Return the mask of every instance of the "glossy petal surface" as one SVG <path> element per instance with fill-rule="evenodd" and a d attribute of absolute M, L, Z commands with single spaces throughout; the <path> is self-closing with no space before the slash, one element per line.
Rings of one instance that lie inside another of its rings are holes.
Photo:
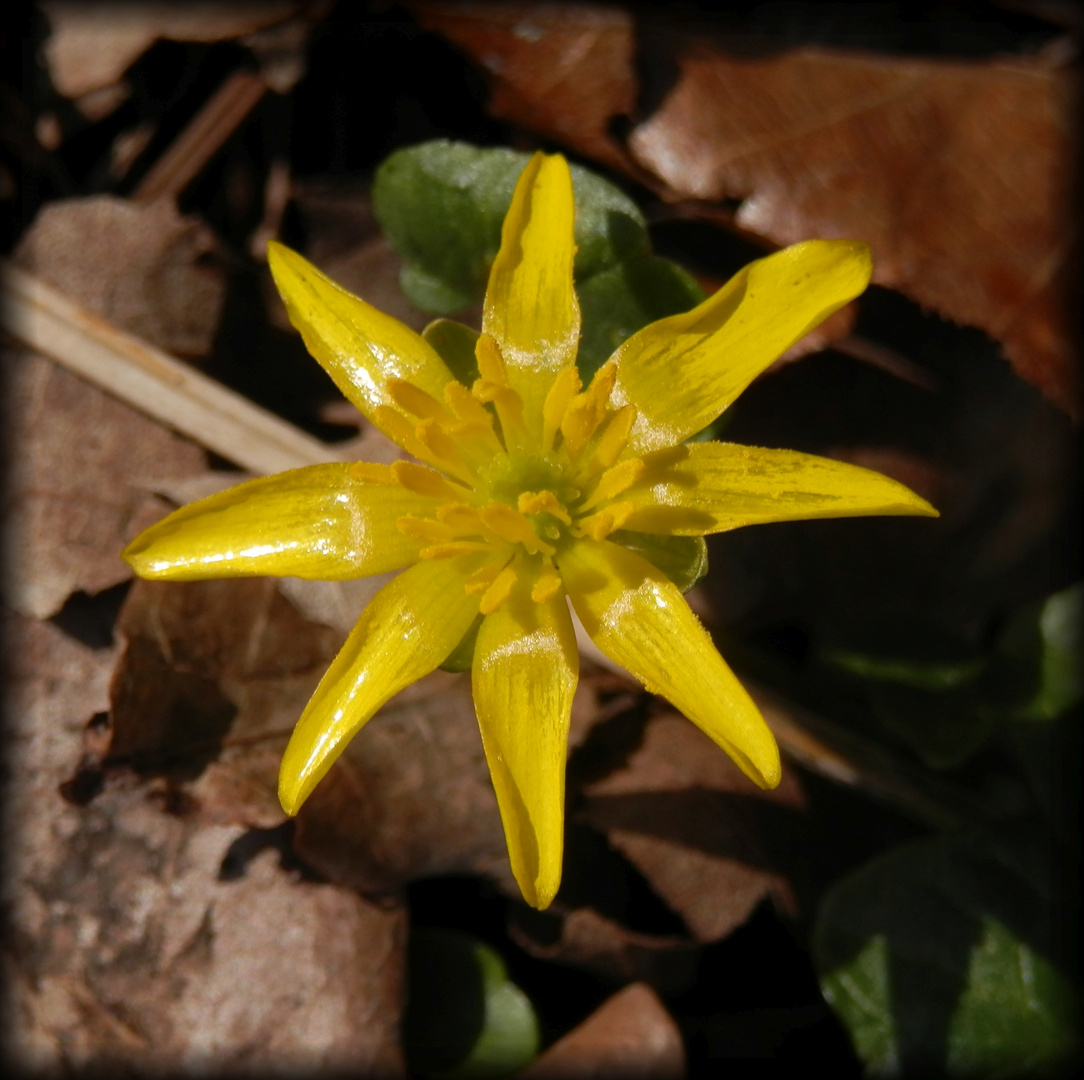
<path fill-rule="evenodd" d="M 573 285 L 574 235 L 574 205 L 571 175 L 564 157 L 537 154 L 531 159 L 517 183 L 510 208 L 504 222 L 500 249 L 491 269 L 484 305 L 483 332 L 492 336 L 501 349 L 512 388 L 518 391 L 531 412 L 537 412 L 556 372 L 575 362 L 580 328 L 579 305 Z"/>
<path fill-rule="evenodd" d="M 430 512 L 439 503 L 391 483 L 383 484 L 357 478 L 355 465 L 334 463 L 303 468 L 247 482 L 181 508 L 143 532 L 122 555 L 141 578 L 191 580 L 254 575 L 290 576 L 318 580 L 344 580 L 398 569 L 416 560 L 420 544 L 396 530 L 396 518 L 405 514 Z"/>
<path fill-rule="evenodd" d="M 796 244 L 745 267 L 721 289 L 690 312 L 656 321 L 632 336 L 614 355 L 619 371 L 613 400 L 619 404 L 633 403 L 639 411 L 629 444 L 636 453 L 678 444 L 711 423 L 753 379 L 799 339 L 866 288 L 872 270 L 868 245 L 859 241 L 814 241 Z"/>
<path fill-rule="evenodd" d="M 429 343 L 411 329 L 342 288 L 297 253 L 274 241 L 268 244 L 269 265 L 291 321 L 302 336 L 308 351 L 318 360 L 344 394 L 371 422 L 377 424 L 376 411 L 381 405 L 399 409 L 388 390 L 388 380 L 405 380 L 419 387 L 440 401 L 446 384 L 454 377 Z"/>
<path fill-rule="evenodd" d="M 637 506 L 626 527 L 646 532 L 693 536 L 728 530 L 751 524 L 802 519 L 873 515 L 938 515 L 936 510 L 905 486 L 877 472 L 822 457 L 790 451 L 713 442 L 682 446 L 647 457 L 644 475 L 621 496 Z"/>
<path fill-rule="evenodd" d="M 467 594 L 463 584 L 478 565 L 476 558 L 421 561 L 388 583 L 369 604 L 302 714 L 285 752 L 280 773 L 279 797 L 285 812 L 294 815 L 354 735 L 388 699 L 440 665 L 464 635 L 478 612 L 478 597 Z"/>
<path fill-rule="evenodd" d="M 578 676 L 578 658 L 575 634 L 562 592 L 540 604 L 531 600 L 528 588 L 521 583 L 508 601 L 482 621 L 475 648 L 472 687 L 482 738 L 505 829 L 513 873 L 526 900 L 536 908 L 548 907 L 559 886 L 562 864 L 565 761 L 572 702 Z"/>
<path fill-rule="evenodd" d="M 751 699 L 716 650 L 710 638 L 675 586 L 643 558 L 614 543 L 585 540 L 573 544 L 557 558 L 567 592 L 585 629 L 600 650 L 640 680 L 649 691 L 665 697 L 726 751 L 749 778 L 762 787 L 776 787 L 781 775 L 778 749 L 772 734 Z"/>

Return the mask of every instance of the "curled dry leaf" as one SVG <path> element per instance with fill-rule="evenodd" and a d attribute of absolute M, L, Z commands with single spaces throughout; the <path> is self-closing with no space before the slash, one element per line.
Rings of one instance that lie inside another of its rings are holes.
<path fill-rule="evenodd" d="M 1074 411 L 1080 383 L 1071 351 L 1065 306 L 1071 233 L 1067 228 L 1074 93 L 1069 73 L 1040 58 L 980 63 L 879 56 L 806 47 L 768 56 L 739 56 L 690 41 L 678 57 L 681 75 L 657 112 L 631 134 L 628 147 L 638 162 L 666 183 L 670 197 L 714 201 L 742 199 L 735 223 L 782 246 L 814 236 L 864 238 L 873 246 L 875 283 L 894 288 L 949 319 L 978 327 L 1002 343 L 1016 370 L 1067 411 Z"/>
<path fill-rule="evenodd" d="M 261 0 L 257 4 L 246 0 L 176 4 L 155 0 L 142 0 L 137 4 L 89 4 L 75 0 L 43 0 L 42 5 L 52 30 L 45 44 L 45 58 L 54 87 L 65 97 L 75 99 L 116 84 L 131 64 L 158 39 L 212 43 L 248 35 L 290 17 L 300 5 L 293 0 Z"/>
<path fill-rule="evenodd" d="M 402 995 L 404 910 L 379 908 L 335 887 L 294 880 L 275 864 L 270 852 L 252 861 L 240 879 L 224 880 L 220 870 L 242 829 L 204 824 L 163 813 L 140 787 L 111 788 L 84 808 L 67 803 L 57 791 L 80 755 L 81 731 L 91 714 L 105 707 L 107 682 L 117 649 L 89 649 L 52 625 L 8 614 L 4 625 L 11 725 L 7 750 L 12 766 L 5 792 L 7 829 L 3 895 L 9 931 L 6 941 L 5 1058 L 18 1075 L 93 1071 L 217 1075 L 326 1068 L 363 1075 L 401 1075 L 397 1033 Z"/>
<path fill-rule="evenodd" d="M 268 828 L 286 820 L 276 797 L 279 760 L 295 723 L 343 638 L 338 631 L 306 620 L 280 593 L 274 579 L 254 579 L 183 583 L 135 582 L 121 612 L 116 632 L 125 646 L 112 683 L 112 740 L 103 766 L 107 773 L 121 767 L 141 775 L 164 775 L 181 787 L 196 811 L 206 819 Z"/>
<path fill-rule="evenodd" d="M 570 1077 L 626 1077 L 638 1080 L 675 1080 L 686 1075 L 686 1061 L 681 1033 L 658 996 L 645 984 L 634 983 L 615 994 L 572 1031 L 552 1045 L 519 1074 L 520 1080 L 553 1080 Z"/>
<path fill-rule="evenodd" d="M 782 784 L 770 793 L 756 789 L 708 738 L 678 714 L 665 713 L 648 720 L 643 741 L 622 768 L 586 787 L 582 815 L 638 868 L 660 898 L 683 919 L 695 939 L 702 942 L 718 941 L 744 922 L 761 901 L 770 897 L 786 912 L 794 912 L 795 898 L 773 843 L 794 827 L 795 817 L 805 805 L 802 790 L 794 769 L 785 770 Z"/>
<path fill-rule="evenodd" d="M 211 261 L 218 245 L 211 231 L 197 220 L 180 215 L 170 199 L 142 205 L 106 195 L 48 202 L 43 208 L 15 251 L 15 262 L 96 315 L 166 351 L 186 357 L 199 357 L 210 353 L 225 295 L 225 279 L 222 270 Z"/>
<path fill-rule="evenodd" d="M 875 282 L 893 288 L 950 320 L 979 328 L 1001 343 L 1015 371 L 1075 416 L 1081 384 L 1070 341 L 1068 268 L 1074 231 L 1067 227 L 1075 117 L 1073 74 L 1045 56 L 985 62 L 918 59 L 812 47 L 757 53 L 746 39 L 735 53 L 691 33 L 634 34 L 626 11 L 607 7 L 605 17 L 572 4 L 412 4 L 419 22 L 449 38 L 491 73 L 495 89 L 490 111 L 647 183 L 669 202 L 700 201 L 688 211 L 719 219 L 779 246 L 814 237 L 860 237 L 873 245 Z M 634 64 L 646 60 L 657 70 L 677 69 L 677 79 L 658 107 L 623 143 L 610 134 L 612 117 L 630 113 L 639 91 Z M 607 27 L 608 61 L 600 64 L 588 22 L 599 17 Z"/>
<path fill-rule="evenodd" d="M 491 74 L 493 94 L 488 106 L 494 115 L 556 139 L 579 152 L 615 167 L 628 166 L 627 154 L 609 132 L 613 118 L 632 114 L 638 90 L 634 70 L 634 39 L 632 17 L 619 7 L 576 3 L 429 3 L 413 1 L 407 5 L 423 27 L 442 34 L 476 59 Z"/>
<path fill-rule="evenodd" d="M 142 491 L 141 482 L 155 476 L 186 477 L 205 472 L 203 451 L 41 356 L 11 352 L 6 357 L 5 435 L 10 463 L 4 497 L 6 559 L 3 580 L 6 602 L 20 612 L 40 619 L 55 615 L 73 592 L 81 590 L 93 594 L 131 578 L 131 572 L 118 555 L 128 541 L 163 515 L 165 504 Z"/>

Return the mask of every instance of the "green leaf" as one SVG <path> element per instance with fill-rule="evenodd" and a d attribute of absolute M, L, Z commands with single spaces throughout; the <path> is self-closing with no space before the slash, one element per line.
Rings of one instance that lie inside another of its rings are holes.
<path fill-rule="evenodd" d="M 626 530 L 617 530 L 608 538 L 641 555 L 661 571 L 685 593 L 708 574 L 708 555 L 706 543 L 703 537 L 681 537 L 642 533 Z"/>
<path fill-rule="evenodd" d="M 479 373 L 475 348 L 479 335 L 478 331 L 457 322 L 447 319 L 438 319 L 428 325 L 423 332 L 422 336 L 437 352 L 459 382 L 469 388 L 479 377 Z"/>
<path fill-rule="evenodd" d="M 821 654 L 824 660 L 852 674 L 868 680 L 898 684 L 931 691 L 951 689 L 973 680 L 981 673 L 986 663 L 986 658 L 979 657 L 968 660 L 945 663 L 924 663 L 874 656 L 843 649 L 826 649 Z"/>
<path fill-rule="evenodd" d="M 580 283 L 577 290 L 581 306 L 582 324 L 580 345 L 577 363 L 584 381 L 588 380 L 622 343 L 643 327 L 656 320 L 689 310 L 705 299 L 705 293 L 690 275 L 673 263 L 659 256 L 645 254 L 625 260 L 607 268 Z"/>
<path fill-rule="evenodd" d="M 1008 624 L 996 647 L 999 661 L 1005 668 L 1005 679 L 1025 688 L 1019 693 L 1021 700 L 1006 713 L 1011 719 L 1046 722 L 1055 719 L 1079 703 L 1084 693 L 1084 675 L 1081 668 L 1081 630 L 1084 583 L 1078 583 L 1018 612 Z"/>
<path fill-rule="evenodd" d="M 379 167 L 373 185 L 374 212 L 390 242 L 408 264 L 402 283 L 413 303 L 435 314 L 450 314 L 483 299 L 490 266 L 500 245 L 501 228 L 515 184 L 530 155 L 505 148 L 480 148 L 464 143 L 436 140 L 393 153 Z M 612 184 L 578 165 L 570 166 L 576 199 L 576 279 L 582 281 L 621 261 L 650 251 L 650 245 L 642 216 L 633 201 Z"/>
<path fill-rule="evenodd" d="M 504 963 L 493 948 L 464 933 L 445 930 L 415 930 L 410 944 L 408 1001 L 404 1021 L 404 1048 L 411 1071 L 438 1080 L 481 1080 L 512 1075 L 536 1056 L 540 1045 L 540 1031 L 535 1011 L 523 991 L 509 980 Z"/>
<path fill-rule="evenodd" d="M 465 672 L 471 669 L 478 633 L 484 616 L 479 615 L 475 619 L 460 642 L 440 665 L 441 670 L 453 673 Z"/>
<path fill-rule="evenodd" d="M 1078 994 L 1050 959 L 1054 914 L 1048 890 L 1049 872 L 1034 841 L 1013 847 L 978 833 L 925 839 L 886 854 L 837 884 L 823 899 L 814 932 L 813 953 L 826 999 L 843 1021 L 870 1075 L 1003 1077 L 1051 1075 L 1067 1065 L 1077 1050 Z"/>

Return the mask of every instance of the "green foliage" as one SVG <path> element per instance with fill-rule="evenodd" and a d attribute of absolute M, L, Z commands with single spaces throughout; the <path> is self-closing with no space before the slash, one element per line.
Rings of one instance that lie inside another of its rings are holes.
<path fill-rule="evenodd" d="M 379 167 L 373 187 L 374 210 L 386 236 L 405 261 L 400 283 L 413 304 L 436 315 L 450 315 L 483 300 L 490 267 L 499 247 L 502 224 L 516 181 L 530 155 L 503 148 L 479 148 L 468 144 L 438 140 L 396 152 Z M 669 261 L 653 255 L 645 223 L 635 203 L 608 181 L 577 165 L 570 166 L 576 198 L 575 238 L 577 247 L 574 272 L 584 320 L 578 362 L 585 382 L 622 342 L 650 321 L 693 308 L 705 295 L 691 277 Z"/>
<path fill-rule="evenodd" d="M 415 930 L 410 945 L 408 1003 L 404 1021 L 404 1046 L 411 1071 L 439 1080 L 482 1080 L 510 1075 L 528 1064 L 537 1054 L 540 1043 L 539 1023 L 529 999 L 508 977 L 505 965 L 495 950 L 465 933 L 443 930 Z"/>
<path fill-rule="evenodd" d="M 848 1029 L 870 1075 L 1001 1077 L 1058 1075 L 1078 1051 L 1078 997 L 1052 960 L 1051 926 L 1054 921 L 1047 870 L 1034 845 L 1013 847 L 973 833 L 932 838 L 907 845 L 876 859 L 835 886 L 823 900 L 814 934 L 814 956 L 825 996 Z"/>
<path fill-rule="evenodd" d="M 869 702 L 872 714 L 934 769 L 954 768 L 967 760 L 995 734 L 1022 721 L 1048 723 L 1066 714 L 1081 702 L 1080 619 L 1084 585 L 1077 584 L 1015 612 L 990 649 L 978 655 L 915 658 L 908 649 L 916 643 L 901 642 L 895 653 L 881 652 L 875 654 L 837 648 L 822 650 L 820 660 L 857 681 Z M 928 642 L 918 642 L 916 646 L 928 650 Z"/>
<path fill-rule="evenodd" d="M 708 571 L 708 555 L 706 542 L 703 537 L 684 537 L 642 533 L 619 529 L 609 538 L 634 551 L 650 562 L 685 593 L 705 577 Z"/>

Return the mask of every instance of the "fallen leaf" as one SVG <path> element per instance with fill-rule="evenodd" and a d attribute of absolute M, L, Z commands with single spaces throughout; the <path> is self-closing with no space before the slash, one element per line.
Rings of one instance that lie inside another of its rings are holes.
<path fill-rule="evenodd" d="M 272 0 L 174 4 L 158 0 L 142 0 L 137 4 L 88 4 L 73 0 L 43 0 L 42 6 L 52 30 L 44 46 L 45 59 L 54 86 L 63 96 L 75 99 L 117 83 L 135 60 L 159 38 L 207 43 L 232 39 L 254 32 L 290 17 L 299 5 L 291 0 Z"/>
<path fill-rule="evenodd" d="M 293 878 L 276 864 L 270 852 L 252 860 L 241 878 L 225 881 L 220 868 L 244 832 L 240 827 L 211 826 L 163 813 L 141 786 L 113 786 L 84 808 L 63 799 L 57 790 L 80 758 L 85 722 L 107 704 L 106 686 L 118 649 L 93 650 L 53 626 L 9 613 L 5 617 L 10 772 L 5 793 L 8 826 L 3 894 L 9 930 L 6 940 L 6 1058 L 19 1074 L 98 1070 L 196 1075 L 331 1068 L 363 1075 L 402 1075 L 397 1033 L 403 990 L 404 910 L 377 908 L 345 890 Z"/>
<path fill-rule="evenodd" d="M 1079 387 L 1065 310 L 1071 230 L 1066 230 L 1074 92 L 1070 74 L 1042 57 L 981 63 L 881 56 L 806 46 L 767 56 L 736 55 L 702 42 L 687 41 L 677 57 L 681 76 L 656 113 L 633 131 L 627 145 L 638 163 L 666 183 L 668 199 L 741 200 L 734 223 L 781 246 L 813 237 L 860 237 L 872 243 L 875 283 L 893 288 L 951 320 L 978 327 L 1000 342 L 1015 369 L 1066 411 L 1075 412 Z"/>
<path fill-rule="evenodd" d="M 771 793 L 754 787 L 721 750 L 682 716 L 665 712 L 648 720 L 641 745 L 631 754 L 624 767 L 586 786 L 581 815 L 586 822 L 605 833 L 609 840 L 644 875 L 654 892 L 683 919 L 696 941 L 718 941 L 744 922 L 763 899 L 770 898 L 785 911 L 794 913 L 795 897 L 777 853 L 772 848 L 772 835 L 793 828 L 794 819 L 805 803 L 799 780 L 793 769 L 784 770 L 783 783 Z"/>
<path fill-rule="evenodd" d="M 166 506 L 140 486 L 154 476 L 189 477 L 206 471 L 204 451 L 42 357 L 10 351 L 6 358 L 5 432 L 9 463 L 3 513 L 8 562 L 2 579 L 7 602 L 18 611 L 40 619 L 54 615 L 77 589 L 93 594 L 131 578 L 131 570 L 120 560 L 120 552 L 128 541 L 163 515 Z"/>
<path fill-rule="evenodd" d="M 634 70 L 634 38 L 632 17 L 619 7 L 573 3 L 435 3 L 413 2 L 406 5 L 424 28 L 442 34 L 476 59 L 491 74 L 493 94 L 488 107 L 494 115 L 559 140 L 579 152 L 613 166 L 627 166 L 628 156 L 609 132 L 613 119 L 633 113 L 638 88 Z"/>
<path fill-rule="evenodd" d="M 108 774 L 119 769 L 168 777 L 183 793 L 194 811 L 207 820 L 268 828 L 287 820 L 276 799 L 279 761 L 293 727 L 344 637 L 337 630 L 308 621 L 281 594 L 274 579 L 259 578 L 185 583 L 135 582 L 118 619 L 117 634 L 124 647 L 111 688 L 112 738 L 102 767 Z"/>
<path fill-rule="evenodd" d="M 225 276 L 212 260 L 218 245 L 210 229 L 195 219 L 180 215 L 171 199 L 141 204 L 107 195 L 51 201 L 44 206 L 17 247 L 14 258 L 17 263 L 98 316 L 168 352 L 186 357 L 202 357 L 211 351 L 225 295 Z"/>
<path fill-rule="evenodd" d="M 680 1031 L 658 996 L 644 983 L 633 983 L 615 994 L 573 1030 L 551 1046 L 518 1075 L 523 1080 L 553 1080 L 570 1077 L 624 1077 L 657 1080 L 675 1080 L 686 1075 L 685 1051 Z"/>

